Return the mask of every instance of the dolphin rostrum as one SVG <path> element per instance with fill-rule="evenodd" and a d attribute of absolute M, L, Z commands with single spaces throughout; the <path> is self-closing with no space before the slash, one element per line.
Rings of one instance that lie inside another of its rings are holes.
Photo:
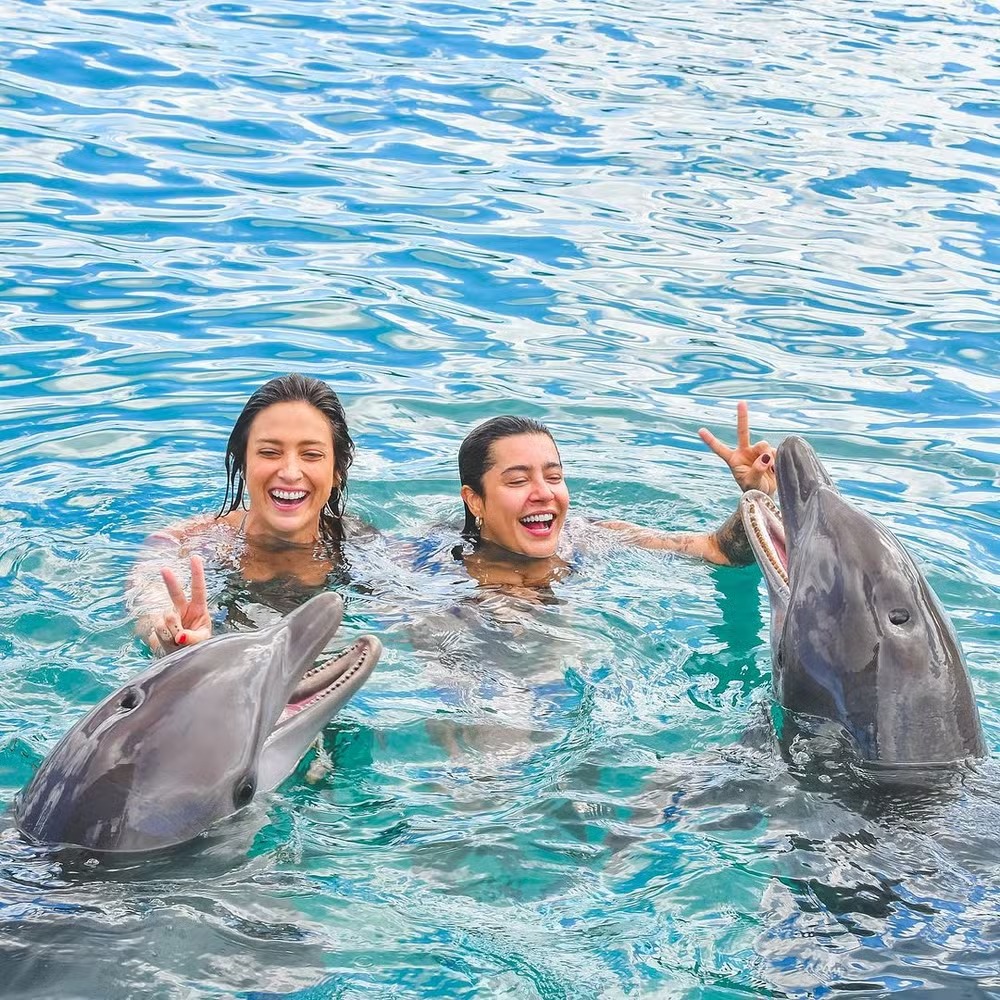
<path fill-rule="evenodd" d="M 256 631 L 221 635 L 163 658 L 102 701 L 64 736 L 17 799 L 13 813 L 17 827 L 34 842 L 106 852 L 148 852 L 186 842 L 273 788 L 291 772 L 323 726 L 369 678 L 382 650 L 376 637 L 363 636 L 334 658 L 314 667 L 314 662 L 339 626 L 344 608 L 339 595 L 324 591 L 272 626 Z"/>
<path fill-rule="evenodd" d="M 770 635 L 775 699 L 792 712 L 829 719 L 845 727 L 863 760 L 894 766 L 948 763 L 987 754 L 970 679 L 953 625 L 910 555 L 887 529 L 847 501 L 836 488 L 811 446 L 801 438 L 789 437 L 777 449 L 776 466 L 780 511 L 764 493 L 752 490 L 743 495 L 741 509 L 746 531 L 767 585 L 771 609 Z"/>

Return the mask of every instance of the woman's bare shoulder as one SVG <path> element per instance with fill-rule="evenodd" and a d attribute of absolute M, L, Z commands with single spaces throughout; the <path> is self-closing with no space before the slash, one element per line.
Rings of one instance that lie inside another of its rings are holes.
<path fill-rule="evenodd" d="M 235 536 L 238 532 L 242 517 L 242 512 L 234 512 L 220 517 L 210 514 L 197 515 L 154 530 L 145 539 L 144 547 L 156 549 L 170 549 L 183 550 L 198 542 L 223 536 Z"/>

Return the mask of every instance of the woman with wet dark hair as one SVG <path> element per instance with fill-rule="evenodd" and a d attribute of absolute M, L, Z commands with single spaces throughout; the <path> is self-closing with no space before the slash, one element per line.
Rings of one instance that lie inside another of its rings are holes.
<path fill-rule="evenodd" d="M 136 570 L 130 601 L 138 613 L 137 632 L 157 654 L 202 641 L 212 635 L 212 618 L 208 606 L 202 553 L 229 554 L 244 581 L 266 583 L 275 580 L 292 580 L 306 587 L 321 587 L 339 560 L 339 546 L 346 536 L 345 507 L 348 472 L 355 452 L 339 397 L 325 382 L 300 374 L 289 374 L 269 380 L 249 397 L 234 425 L 226 448 L 227 489 L 218 514 L 198 517 L 150 537 L 148 554 Z M 190 596 L 186 593 L 175 569 L 189 562 L 191 575 Z M 163 566 L 164 556 L 168 557 L 176 566 Z"/>
<path fill-rule="evenodd" d="M 329 424 L 333 446 L 333 485 L 318 515 L 318 529 L 319 541 L 338 543 L 344 540 L 343 518 L 347 487 L 347 475 L 354 456 L 354 444 L 349 433 L 343 408 L 337 395 L 326 383 L 311 377 L 294 373 L 269 380 L 251 395 L 234 425 L 226 448 L 227 491 L 218 517 L 224 517 L 242 509 L 246 490 L 248 442 L 254 421 L 260 412 L 280 403 L 303 403 L 319 412 Z"/>
<path fill-rule="evenodd" d="M 459 471 L 465 518 L 462 534 L 467 544 L 454 552 L 479 583 L 534 587 L 545 586 L 569 572 L 567 545 L 560 545 L 570 503 L 560 455 L 550 431 L 536 420 L 500 415 L 475 427 L 459 448 Z M 675 551 L 722 565 L 747 565 L 754 559 L 737 510 L 715 533 L 679 533 L 662 531 L 620 521 L 595 522 L 597 526 L 615 531 L 623 541 L 640 547 Z M 703 427 L 699 437 L 728 465 L 741 490 L 759 489 L 772 495 L 775 489 L 774 450 L 766 441 L 751 443 L 747 404 L 741 401 L 737 408 L 737 447 L 729 448 Z"/>
<path fill-rule="evenodd" d="M 460 481 L 463 488 L 463 502 L 465 517 L 462 533 L 466 539 L 475 540 L 481 536 L 482 518 L 474 515 L 465 499 L 465 487 L 469 488 L 473 495 L 483 497 L 483 477 L 486 471 L 496 465 L 492 451 L 493 444 L 502 439 L 524 435 L 544 435 L 555 445 L 551 433 L 545 425 L 531 418 L 504 415 L 492 418 L 479 425 L 468 434 L 460 446 L 458 458 Z M 556 460 L 558 463 L 558 452 L 556 448 Z"/>

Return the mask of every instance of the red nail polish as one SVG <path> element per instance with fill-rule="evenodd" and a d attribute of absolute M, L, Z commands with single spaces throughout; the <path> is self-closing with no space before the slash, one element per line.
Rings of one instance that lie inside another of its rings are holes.
<path fill-rule="evenodd" d="M 176 640 L 177 644 L 182 645 L 186 644 L 187 638 L 185 633 L 179 633 Z"/>

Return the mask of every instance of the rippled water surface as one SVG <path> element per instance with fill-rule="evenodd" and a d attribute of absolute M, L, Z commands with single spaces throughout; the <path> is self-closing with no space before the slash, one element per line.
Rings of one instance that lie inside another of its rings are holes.
<path fill-rule="evenodd" d="M 990 3 L 738 2 L 317 3 L 308 0 L 43 2 L 9 2 L 0 39 L 0 476 L 0 798 L 6 806 L 69 724 L 149 660 L 133 638 L 121 592 L 139 543 L 150 530 L 220 504 L 225 440 L 245 397 L 269 376 L 296 369 L 328 380 L 342 396 L 358 447 L 349 505 L 387 537 L 358 560 L 343 633 L 378 632 L 387 648 L 376 675 L 324 734 L 336 770 L 312 784 L 300 770 L 261 812 L 198 849 L 131 868 L 68 866 L 26 850 L 4 817 L 0 856 L 0 992 L 22 997 L 613 997 L 1000 996 L 999 780 L 993 764 L 958 787 L 892 801 L 781 760 L 768 729 L 767 611 L 757 569 L 720 570 L 654 553 L 599 549 L 540 607 L 502 598 L 477 607 L 457 575 L 401 565 L 390 546 L 431 536 L 447 546 L 457 514 L 456 447 L 475 420 L 506 411 L 546 420 L 561 445 L 577 512 L 669 528 L 708 529 L 735 507 L 735 484 L 695 435 L 703 423 L 731 442 L 736 400 L 749 399 L 754 430 L 774 442 L 793 431 L 809 437 L 847 493 L 891 527 L 921 561 L 964 641 L 990 751 L 1000 750 L 997 533 L 998 9 Z"/>

